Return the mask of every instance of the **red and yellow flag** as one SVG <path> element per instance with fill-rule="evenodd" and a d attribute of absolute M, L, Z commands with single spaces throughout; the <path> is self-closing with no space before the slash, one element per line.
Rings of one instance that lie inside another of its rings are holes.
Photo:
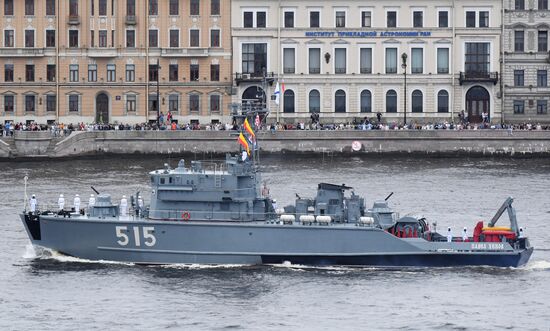
<path fill-rule="evenodd" d="M 246 138 L 245 137 L 242 132 L 241 132 L 238 139 L 239 144 L 246 150 L 248 155 L 250 155 L 250 151 L 248 142 Z"/>
<path fill-rule="evenodd" d="M 255 140 L 255 136 L 254 132 L 249 123 L 247 118 L 245 118 L 244 125 L 244 127 L 248 134 L 251 136 L 253 142 Z"/>

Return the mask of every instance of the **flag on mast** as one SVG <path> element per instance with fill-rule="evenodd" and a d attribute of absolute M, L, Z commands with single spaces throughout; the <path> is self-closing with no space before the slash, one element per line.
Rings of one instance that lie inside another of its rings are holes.
<path fill-rule="evenodd" d="M 279 104 L 280 90 L 280 86 L 278 81 L 277 81 L 274 93 L 275 97 L 275 102 L 278 106 Z"/>
<path fill-rule="evenodd" d="M 243 147 L 244 150 L 246 150 L 247 154 L 250 155 L 250 150 L 249 145 L 247 140 L 243 134 L 242 132 L 241 132 L 238 139 L 239 144 Z"/>
<path fill-rule="evenodd" d="M 250 136 L 252 141 L 254 142 L 255 140 L 255 135 L 253 130 L 249 123 L 247 118 L 245 118 L 244 125 L 244 127 L 247 132 Z"/>

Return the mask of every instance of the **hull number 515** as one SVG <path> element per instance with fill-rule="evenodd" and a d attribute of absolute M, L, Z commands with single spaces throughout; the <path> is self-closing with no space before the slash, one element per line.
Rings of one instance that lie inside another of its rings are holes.
<path fill-rule="evenodd" d="M 130 237 L 132 237 L 136 247 L 141 247 L 142 243 L 149 247 L 155 246 L 156 242 L 156 238 L 153 233 L 154 233 L 154 227 L 142 227 L 140 232 L 140 227 L 136 226 L 130 227 L 130 231 L 127 226 L 116 226 L 115 230 L 117 238 L 120 239 L 116 242 L 121 246 L 126 246 L 130 241 Z"/>

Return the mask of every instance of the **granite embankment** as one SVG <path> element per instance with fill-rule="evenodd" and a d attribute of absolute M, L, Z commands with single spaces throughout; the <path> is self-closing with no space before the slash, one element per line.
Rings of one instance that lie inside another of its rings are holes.
<path fill-rule="evenodd" d="M 511 136 L 506 130 L 476 130 L 458 131 L 444 130 L 422 131 L 280 131 L 273 133 L 266 131 L 257 133 L 262 151 L 269 153 L 335 153 L 358 154 L 402 154 L 425 155 L 470 155 L 474 156 L 493 155 L 526 156 L 533 155 L 550 156 L 550 131 L 514 131 Z M 53 158 L 111 154 L 221 154 L 239 150 L 235 134 L 227 131 L 99 131 L 95 132 L 74 132 L 66 137 L 51 137 L 49 132 L 16 132 L 14 137 L 3 137 L 0 141 L 0 158 Z M 355 144 L 357 151 L 352 150 L 353 141 L 360 142 Z"/>

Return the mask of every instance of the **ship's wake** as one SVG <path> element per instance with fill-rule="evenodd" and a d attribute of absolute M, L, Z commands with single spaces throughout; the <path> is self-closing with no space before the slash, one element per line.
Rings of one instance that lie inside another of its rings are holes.
<path fill-rule="evenodd" d="M 540 260 L 533 260 L 529 262 L 524 266 L 519 268 L 521 269 L 528 270 L 543 271 L 550 270 L 550 261 Z"/>
<path fill-rule="evenodd" d="M 86 259 L 65 255 L 57 251 L 46 248 L 35 246 L 29 244 L 25 247 L 25 251 L 22 257 L 28 260 L 50 260 L 65 263 L 76 263 L 99 264 L 105 264 L 128 265 L 134 265 L 134 263 L 105 260 L 92 260 Z"/>

